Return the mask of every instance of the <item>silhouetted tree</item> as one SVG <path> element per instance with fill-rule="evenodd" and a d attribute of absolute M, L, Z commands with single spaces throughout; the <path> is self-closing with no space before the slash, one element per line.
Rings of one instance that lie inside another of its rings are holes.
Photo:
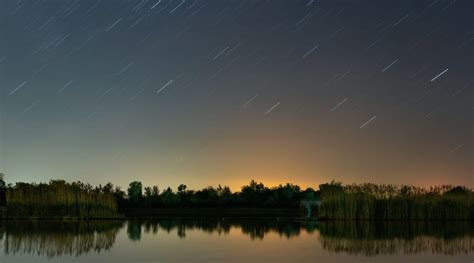
<path fill-rule="evenodd" d="M 158 196 L 159 194 L 159 190 L 158 186 L 153 186 L 152 189 L 152 196 Z"/>
<path fill-rule="evenodd" d="M 130 183 L 128 189 L 128 195 L 130 200 L 135 203 L 138 203 L 139 201 L 142 197 L 142 183 L 138 181 L 134 181 Z"/>
<path fill-rule="evenodd" d="M 5 177 L 3 173 L 0 173 L 0 206 L 5 206 L 6 204 L 6 184 L 4 180 L 4 176 Z"/>
<path fill-rule="evenodd" d="M 182 184 L 181 183 L 178 187 L 178 193 L 184 193 L 187 187 L 186 185 Z"/>
<path fill-rule="evenodd" d="M 144 191 L 145 197 L 150 198 L 152 195 L 152 191 L 151 187 L 144 187 Z"/>
<path fill-rule="evenodd" d="M 164 206 L 175 206 L 179 204 L 179 197 L 175 194 L 173 192 L 171 188 L 169 186 L 167 189 L 162 192 L 160 196 Z"/>

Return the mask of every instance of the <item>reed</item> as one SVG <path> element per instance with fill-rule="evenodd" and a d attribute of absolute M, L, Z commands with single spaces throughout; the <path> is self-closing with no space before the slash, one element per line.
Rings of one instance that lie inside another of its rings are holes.
<path fill-rule="evenodd" d="M 320 186 L 321 204 L 319 211 L 319 216 L 330 219 L 351 220 L 440 220 L 444 221 L 457 220 L 474 220 L 474 195 L 473 191 L 465 187 L 443 186 L 427 188 L 423 188 L 412 186 L 381 185 L 371 184 L 356 184 L 343 186 L 343 184 L 332 182 Z"/>
<path fill-rule="evenodd" d="M 67 183 L 62 180 L 51 180 L 48 184 L 44 183 L 36 184 L 22 183 L 18 183 L 6 189 L 7 217 L 69 217 L 90 218 L 111 217 L 117 215 L 117 203 L 114 195 L 109 187 L 92 187 L 91 185 L 80 182 Z"/>

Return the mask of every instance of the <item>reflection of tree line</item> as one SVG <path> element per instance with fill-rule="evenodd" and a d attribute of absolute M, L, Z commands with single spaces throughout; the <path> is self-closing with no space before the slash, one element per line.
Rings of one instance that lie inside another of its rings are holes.
<path fill-rule="evenodd" d="M 414 254 L 424 252 L 430 252 L 438 254 L 465 254 L 474 251 L 474 231 L 472 223 L 465 221 L 454 224 L 440 221 L 412 222 L 399 222 L 395 221 L 391 222 L 382 221 L 370 222 L 360 222 L 358 223 L 354 222 L 326 222 L 318 226 L 320 234 L 320 241 L 323 248 L 332 252 L 371 256 L 385 254 Z"/>
<path fill-rule="evenodd" d="M 463 237 L 447 240 L 426 236 L 418 236 L 412 239 L 403 239 L 399 238 L 389 239 L 364 239 L 360 240 L 354 239 L 344 239 L 326 236 L 321 238 L 321 246 L 326 250 L 337 253 L 347 253 L 353 255 L 375 256 L 378 255 L 415 254 L 426 252 L 430 252 L 436 254 L 445 254 L 449 255 L 466 254 L 474 251 L 472 241 L 470 237 Z"/>
<path fill-rule="evenodd" d="M 231 228 L 241 229 L 242 233 L 249 236 L 252 240 L 257 239 L 263 239 L 270 233 L 275 233 L 282 237 L 289 238 L 300 236 L 301 230 L 313 233 L 316 229 L 316 223 L 305 223 L 304 226 L 301 222 L 290 220 L 247 219 L 234 219 L 230 218 L 210 220 L 209 218 L 169 218 L 171 219 L 148 220 L 134 220 L 128 221 L 128 226 L 127 231 L 128 235 L 131 240 L 138 240 L 141 238 L 142 230 L 146 233 L 150 233 L 157 234 L 160 230 L 169 233 L 176 230 L 178 236 L 182 238 L 186 238 L 186 231 L 198 230 L 212 234 L 224 235 L 229 233 Z"/>
<path fill-rule="evenodd" d="M 471 253 L 474 249 L 473 237 L 474 231 L 472 223 L 468 222 L 459 222 L 455 224 L 450 224 L 439 222 L 376 222 L 354 223 L 333 221 L 321 223 L 289 220 L 245 219 L 172 218 L 168 219 L 118 221 L 71 221 L 53 222 L 7 221 L 0 224 L 0 236 L 2 240 L 5 254 L 32 254 L 52 257 L 66 255 L 82 255 L 93 251 L 100 252 L 110 249 L 113 245 L 119 230 L 125 227 L 129 239 L 133 241 L 139 241 L 143 234 L 175 233 L 181 238 L 186 238 L 186 231 L 201 231 L 212 234 L 221 235 L 227 235 L 231 229 L 240 229 L 243 234 L 248 236 L 252 239 L 264 239 L 269 234 L 276 234 L 283 238 L 291 239 L 298 236 L 303 232 L 312 233 L 318 229 L 320 243 L 325 250 L 340 253 L 346 253 L 366 256 L 384 254 L 406 254 L 426 252 L 449 254 Z"/>
<path fill-rule="evenodd" d="M 115 242 L 116 235 L 123 225 L 122 221 L 61 221 L 56 222 L 46 221 L 5 221 L 0 224 L 0 239 L 2 239 L 5 254 L 31 254 L 52 257 L 67 255 L 73 255 L 77 256 L 86 254 L 92 251 L 99 252 L 110 249 Z"/>

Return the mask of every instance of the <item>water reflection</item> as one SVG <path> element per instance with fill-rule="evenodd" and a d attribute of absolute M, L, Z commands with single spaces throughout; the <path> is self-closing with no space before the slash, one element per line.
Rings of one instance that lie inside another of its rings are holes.
<path fill-rule="evenodd" d="M 338 253 L 342 252 L 354 255 L 372 256 L 377 255 L 410 254 L 415 254 L 425 252 L 450 255 L 465 254 L 474 251 L 474 243 L 472 237 L 474 236 L 473 225 L 468 222 L 452 222 L 448 223 L 442 222 L 385 222 L 361 223 L 327 222 L 319 225 L 320 238 L 321 246 L 326 250 Z"/>
<path fill-rule="evenodd" d="M 188 232 L 198 231 L 226 237 L 232 229 L 239 229 L 241 234 L 249 237 L 248 241 L 257 240 L 264 241 L 266 236 L 270 234 L 277 234 L 280 238 L 289 239 L 297 239 L 302 233 L 319 236 L 320 245 L 324 250 L 336 253 L 369 256 L 378 255 L 411 254 L 426 252 L 449 255 L 468 254 L 474 252 L 474 243 L 472 238 L 474 234 L 472 223 L 466 222 L 449 223 L 433 222 L 414 222 L 408 223 L 384 222 L 362 223 L 326 222 L 322 223 L 288 220 L 248 219 L 209 219 L 172 218 L 166 219 L 115 221 L 63 221 L 59 222 L 29 221 L 8 221 L 0 223 L 0 236 L 4 252 L 11 255 L 22 254 L 41 255 L 51 257 L 70 255 L 80 256 L 94 251 L 99 253 L 110 249 L 114 244 L 118 233 L 123 229 L 131 242 L 139 242 L 144 235 L 160 235 L 161 231 L 172 234 L 176 233 L 179 238 L 185 239 Z"/>
<path fill-rule="evenodd" d="M 241 230 L 242 234 L 248 236 L 253 240 L 257 239 L 262 240 L 270 233 L 277 233 L 280 237 L 289 238 L 300 236 L 301 231 L 305 231 L 312 234 L 316 229 L 316 222 L 313 223 L 289 220 L 247 219 L 234 219 L 230 218 L 222 219 L 196 218 L 172 218 L 168 219 L 153 220 L 137 221 L 128 221 L 128 229 L 129 239 L 136 240 L 142 235 L 135 231 L 140 231 L 142 227 L 133 226 L 136 224 L 143 226 L 144 232 L 156 234 L 160 229 L 169 233 L 175 231 L 180 238 L 186 238 L 186 231 L 192 231 L 196 230 L 213 234 L 223 235 L 228 234 L 231 228 L 236 228 Z"/>
<path fill-rule="evenodd" d="M 123 222 L 117 221 L 46 221 L 7 221 L 0 223 L 0 237 L 3 244 L 5 254 L 34 254 L 42 256 L 54 257 L 66 255 L 72 255 L 79 256 L 94 251 L 99 253 L 109 249 L 113 246 L 118 232 L 123 226 Z"/>

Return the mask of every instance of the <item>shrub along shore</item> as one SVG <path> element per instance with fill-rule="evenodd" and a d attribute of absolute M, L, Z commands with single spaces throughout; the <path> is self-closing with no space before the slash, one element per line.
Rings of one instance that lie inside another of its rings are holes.
<path fill-rule="evenodd" d="M 53 180 L 48 183 L 20 183 L 5 185 L 1 179 L 0 186 L 0 217 L 7 218 L 79 218 L 83 219 L 167 216 L 236 216 L 259 217 L 267 216 L 308 218 L 334 220 L 438 220 L 442 221 L 465 220 L 474 221 L 474 191 L 466 187 L 446 185 L 428 188 L 409 186 L 362 184 L 343 185 L 336 182 L 321 184 L 318 190 L 311 188 L 302 189 L 298 186 L 293 184 L 280 185 L 276 187 L 267 187 L 262 183 L 258 183 L 252 180 L 248 185 L 243 186 L 239 192 L 231 192 L 228 186 L 209 187 L 199 190 L 190 190 L 182 183 L 175 192 L 169 187 L 161 192 L 157 186 L 143 187 L 141 182 L 133 181 L 129 186 L 126 192 L 110 183 L 94 187 L 80 182 L 69 183 L 62 180 Z"/>

